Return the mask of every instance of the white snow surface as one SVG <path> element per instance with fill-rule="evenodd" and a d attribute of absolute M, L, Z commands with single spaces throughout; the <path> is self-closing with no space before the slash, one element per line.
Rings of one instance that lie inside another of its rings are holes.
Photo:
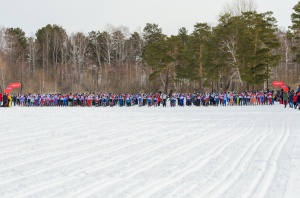
<path fill-rule="evenodd" d="M 300 111 L 284 107 L 278 104 L 274 106 L 194 107 L 175 108 L 151 107 L 105 107 L 76 108 L 50 107 L 41 108 L 31 107 L 0 108 L 0 198 L 38 197 L 47 198 L 72 197 L 76 198 L 91 197 L 134 197 L 138 198 L 149 197 L 239 197 L 268 197 L 273 198 L 282 197 L 295 198 L 300 196 Z"/>

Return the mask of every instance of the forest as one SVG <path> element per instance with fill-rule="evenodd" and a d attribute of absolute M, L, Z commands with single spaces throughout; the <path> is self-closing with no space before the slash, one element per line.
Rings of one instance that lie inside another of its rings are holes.
<path fill-rule="evenodd" d="M 140 32 L 130 32 L 126 26 L 115 27 L 108 24 L 103 31 L 97 30 L 88 33 L 76 32 L 67 34 L 67 30 L 56 24 L 49 24 L 37 30 L 34 36 L 27 37 L 25 32 L 19 27 L 0 27 L 0 90 L 5 89 L 10 82 L 20 82 L 23 86 L 16 92 L 25 93 L 61 93 L 104 92 L 125 93 L 156 92 L 161 91 L 165 93 L 176 92 L 233 91 L 273 89 L 271 81 L 280 80 L 293 88 L 300 83 L 300 2 L 298 2 L 290 13 L 292 25 L 286 30 L 278 29 L 276 19 L 271 11 L 263 13 L 259 13 L 249 5 L 235 9 L 229 8 L 218 17 L 218 22 L 213 26 L 207 23 L 195 23 L 193 31 L 189 32 L 185 27 L 179 27 L 177 35 L 166 35 L 158 24 L 147 23 Z"/>

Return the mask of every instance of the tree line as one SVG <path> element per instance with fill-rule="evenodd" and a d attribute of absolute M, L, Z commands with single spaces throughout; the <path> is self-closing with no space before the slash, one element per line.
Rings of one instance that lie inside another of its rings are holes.
<path fill-rule="evenodd" d="M 211 26 L 206 23 L 195 23 L 193 32 L 189 33 L 185 27 L 180 28 L 177 35 L 164 35 L 158 24 L 147 23 L 142 32 L 135 32 L 131 33 L 127 27 L 119 27 L 107 26 L 105 31 L 93 31 L 86 34 L 79 32 L 67 34 L 65 29 L 58 25 L 48 25 L 36 31 L 35 35 L 27 38 L 22 28 L 0 28 L 0 85 L 2 90 L 11 82 L 19 81 L 23 85 L 21 92 L 52 92 L 129 92 L 133 93 L 162 91 L 166 93 L 175 91 L 180 92 L 198 92 L 214 90 L 221 91 L 237 91 L 269 88 L 273 80 L 283 80 L 287 85 L 294 86 L 299 83 L 300 75 L 300 1 L 293 7 L 294 11 L 291 15 L 292 25 L 287 31 L 279 30 L 272 12 L 259 13 L 252 10 L 235 14 L 228 12 L 220 16 L 217 25 Z"/>

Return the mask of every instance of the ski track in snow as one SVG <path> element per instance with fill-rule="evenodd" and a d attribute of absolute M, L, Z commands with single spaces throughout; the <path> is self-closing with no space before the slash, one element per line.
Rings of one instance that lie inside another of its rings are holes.
<path fill-rule="evenodd" d="M 20 108 L 0 109 L 0 198 L 7 198 L 40 197 L 47 198 L 70 197 L 76 198 L 89 197 L 154 197 L 268 197 L 272 198 L 281 197 L 298 197 L 300 193 L 299 187 L 300 177 L 300 138 L 299 111 L 292 109 L 285 109 L 280 105 L 270 106 L 238 107 L 210 107 L 140 108 L 136 107 L 124 108 Z"/>

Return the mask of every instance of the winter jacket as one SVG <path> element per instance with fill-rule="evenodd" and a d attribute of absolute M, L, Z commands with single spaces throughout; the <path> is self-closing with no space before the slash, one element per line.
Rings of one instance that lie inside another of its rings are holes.
<path fill-rule="evenodd" d="M 294 95 L 293 100 L 294 103 L 296 103 L 298 98 L 297 95 Z"/>
<path fill-rule="evenodd" d="M 8 95 L 7 99 L 8 97 L 8 106 L 11 107 L 12 103 L 12 99 L 10 95 Z"/>
<path fill-rule="evenodd" d="M 7 101 L 7 97 L 4 93 L 3 98 L 3 103 L 5 104 Z"/>
<path fill-rule="evenodd" d="M 287 92 L 284 91 L 283 94 L 283 99 L 284 101 L 288 100 L 288 96 Z"/>
<path fill-rule="evenodd" d="M 290 92 L 289 95 L 289 102 L 292 102 L 293 100 L 294 92 Z"/>

